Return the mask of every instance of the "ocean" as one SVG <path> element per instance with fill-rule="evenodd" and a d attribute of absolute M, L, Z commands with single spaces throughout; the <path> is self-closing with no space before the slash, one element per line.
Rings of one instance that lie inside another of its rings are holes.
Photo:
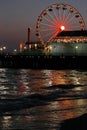
<path fill-rule="evenodd" d="M 4 68 L 0 68 L 0 130 L 59 130 L 61 126 L 61 124 L 64 120 L 79 116 L 87 112 L 87 71 L 83 70 L 44 70 L 24 69 L 16 69 Z"/>

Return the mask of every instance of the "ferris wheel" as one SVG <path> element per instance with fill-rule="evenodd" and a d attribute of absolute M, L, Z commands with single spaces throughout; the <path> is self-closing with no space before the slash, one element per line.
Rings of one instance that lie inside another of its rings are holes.
<path fill-rule="evenodd" d="M 57 36 L 59 32 L 66 30 L 66 31 L 70 30 L 68 31 L 81 30 L 85 30 L 85 23 L 81 15 L 77 10 L 78 9 L 76 9 L 70 5 L 66 4 L 55 4 L 51 5 L 42 11 L 40 15 L 37 20 L 36 27 L 36 36 L 37 36 L 41 44 L 44 45 L 48 43 Z"/>

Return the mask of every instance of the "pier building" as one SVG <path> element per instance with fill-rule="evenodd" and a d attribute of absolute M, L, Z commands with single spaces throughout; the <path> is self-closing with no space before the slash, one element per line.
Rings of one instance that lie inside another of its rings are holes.
<path fill-rule="evenodd" d="M 53 39 L 51 43 L 47 46 L 46 45 L 45 51 L 47 54 L 56 55 L 85 55 L 86 57 L 87 53 L 87 30 L 80 30 L 82 31 L 76 30 L 78 31 L 63 31 L 59 33 L 55 39 Z"/>

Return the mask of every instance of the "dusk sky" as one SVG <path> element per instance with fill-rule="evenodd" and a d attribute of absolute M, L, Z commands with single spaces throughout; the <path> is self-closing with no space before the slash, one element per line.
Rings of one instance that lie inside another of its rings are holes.
<path fill-rule="evenodd" d="M 30 40 L 32 41 L 36 41 L 38 40 L 36 36 L 34 35 L 36 34 L 35 29 L 37 21 L 37 19 L 41 12 L 50 5 L 58 3 L 63 3 L 71 5 L 78 10 L 78 11 L 82 16 L 85 22 L 86 25 L 87 23 L 87 0 L 0 0 L 0 47 L 2 46 L 6 46 L 8 50 L 9 50 L 13 49 L 18 48 L 20 42 L 21 42 L 25 43 L 27 40 L 27 28 L 30 27 L 31 29 L 31 35 Z"/>

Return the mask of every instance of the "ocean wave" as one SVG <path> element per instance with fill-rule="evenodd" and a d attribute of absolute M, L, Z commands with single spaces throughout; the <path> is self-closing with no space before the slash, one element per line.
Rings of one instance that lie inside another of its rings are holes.
<path fill-rule="evenodd" d="M 37 93 L 29 95 L 28 96 L 16 97 L 12 99 L 8 98 L 10 99 L 0 99 L 0 111 L 1 113 L 10 111 L 19 110 L 27 108 L 35 107 L 37 106 L 48 105 L 50 102 L 67 99 L 70 100 L 83 99 L 87 99 L 87 95 L 80 94 L 80 95 L 78 94 L 77 96 L 76 94 L 70 95 L 65 91 L 57 91 L 59 90 L 48 93 L 41 95 L 43 94 L 35 94 Z"/>

